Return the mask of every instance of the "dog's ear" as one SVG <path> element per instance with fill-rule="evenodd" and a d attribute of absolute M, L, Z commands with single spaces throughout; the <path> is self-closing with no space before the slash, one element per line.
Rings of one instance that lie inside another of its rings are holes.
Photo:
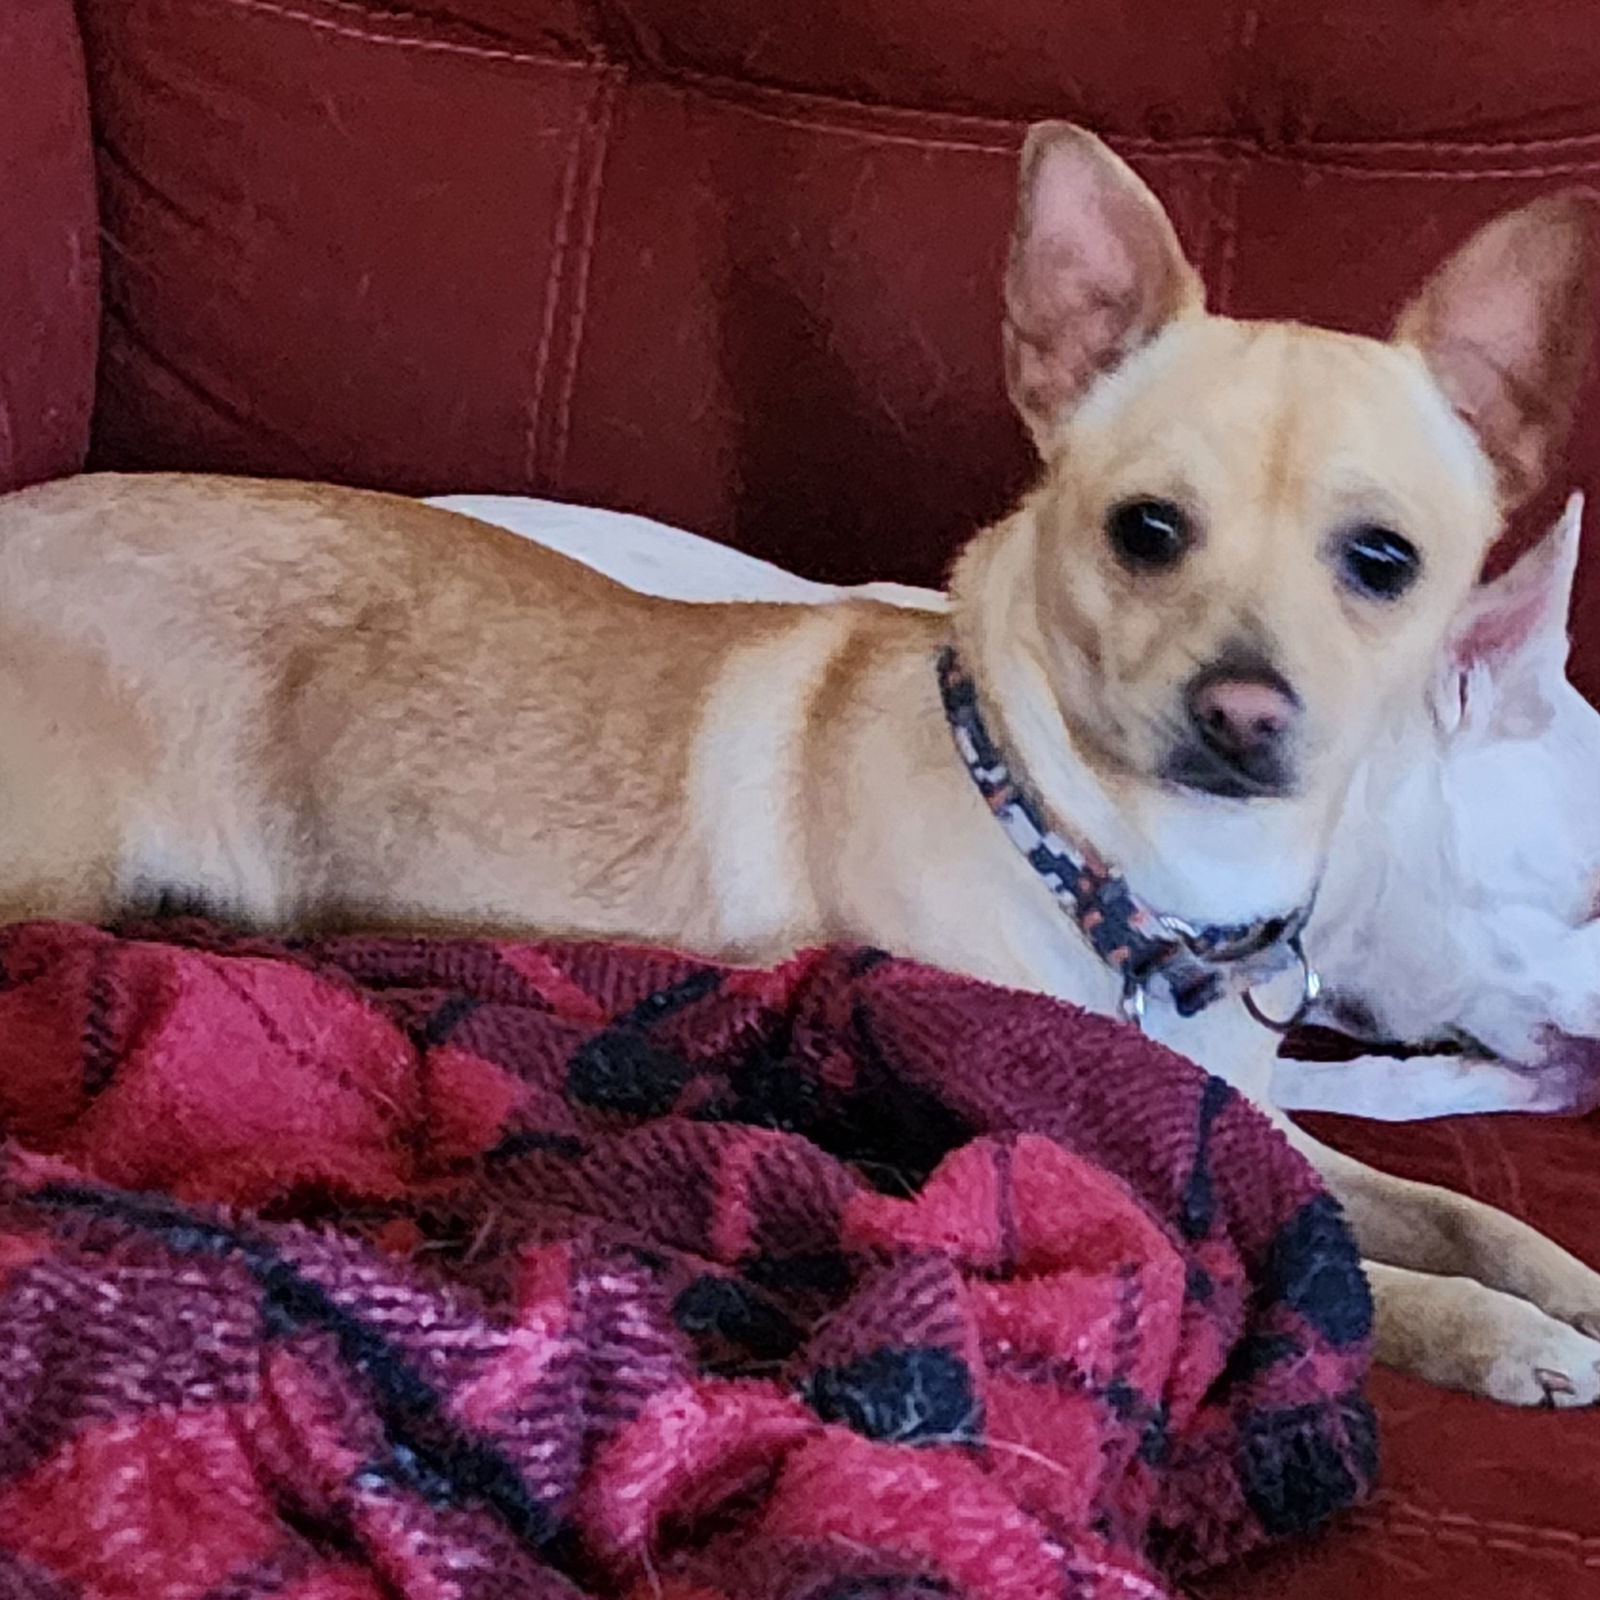
<path fill-rule="evenodd" d="M 1098 375 L 1110 370 L 1177 316 L 1203 308 L 1203 290 L 1160 203 L 1133 171 L 1094 136 L 1065 123 L 1043 123 L 1030 129 L 1022 153 L 1018 212 L 1006 282 L 1005 352 L 1009 391 L 1016 406 L 1040 445 Z"/>
<path fill-rule="evenodd" d="M 1504 574 L 1475 588 L 1451 629 L 1436 709 L 1447 726 L 1459 722 L 1472 699 L 1474 720 L 1479 720 L 1478 695 L 1485 695 L 1494 703 L 1487 708 L 1494 721 L 1514 720 L 1535 727 L 1548 701 L 1548 694 L 1565 676 L 1570 645 L 1569 618 L 1581 536 L 1583 495 L 1572 494 L 1559 521 Z"/>
<path fill-rule="evenodd" d="M 1395 339 L 1416 348 L 1458 414 L 1470 425 L 1497 472 L 1502 504 L 1510 509 L 1543 483 L 1564 443 L 1589 363 L 1600 287 L 1600 193 L 1570 189 L 1544 197 L 1488 223 L 1436 272 L 1399 318 Z"/>
<path fill-rule="evenodd" d="M 1476 587 L 1452 631 L 1451 654 L 1458 667 L 1503 668 L 1515 660 L 1538 660 L 1563 668 L 1569 649 L 1568 619 L 1580 545 L 1583 499 L 1577 492 L 1570 497 L 1560 520 L 1502 575 Z"/>

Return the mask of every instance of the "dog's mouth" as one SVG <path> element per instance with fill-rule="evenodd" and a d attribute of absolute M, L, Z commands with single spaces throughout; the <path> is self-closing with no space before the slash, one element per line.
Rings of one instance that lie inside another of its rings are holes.
<path fill-rule="evenodd" d="M 1459 1057 L 1512 1066 L 1465 1034 L 1452 1033 L 1419 1040 L 1400 1040 L 1346 1026 L 1341 1020 L 1322 1013 L 1314 1013 L 1292 1032 L 1286 1053 L 1298 1059 L 1321 1061 L 1349 1060 L 1361 1056 L 1378 1056 L 1400 1060 L 1434 1056 Z"/>
<path fill-rule="evenodd" d="M 1243 755 L 1225 753 L 1197 734 L 1183 733 L 1170 744 L 1158 770 L 1161 780 L 1190 791 L 1232 800 L 1292 798 L 1296 788 L 1293 762 L 1277 750 Z"/>
<path fill-rule="evenodd" d="M 1410 1040 L 1385 1039 L 1370 1011 L 1360 1002 L 1335 1002 L 1319 1008 L 1286 1042 L 1285 1053 L 1299 1059 L 1332 1062 L 1363 1056 L 1379 1056 L 1404 1061 L 1435 1057 L 1456 1058 L 1465 1069 L 1475 1065 L 1501 1068 L 1537 1086 L 1537 1095 L 1526 1108 L 1562 1114 L 1583 1114 L 1600 1107 L 1600 1039 L 1568 1034 L 1551 1025 L 1540 1031 L 1530 1060 L 1498 1053 L 1466 1030 L 1451 1028 L 1429 1038 Z"/>
<path fill-rule="evenodd" d="M 1500 1056 L 1464 1030 L 1452 1027 L 1422 1038 L 1402 1039 L 1391 1035 L 1370 1005 L 1358 996 L 1324 988 L 1294 1035 L 1295 1049 L 1290 1053 L 1308 1059 L 1333 1060 L 1373 1054 L 1399 1060 L 1430 1056 L 1462 1057 L 1529 1070 Z"/>

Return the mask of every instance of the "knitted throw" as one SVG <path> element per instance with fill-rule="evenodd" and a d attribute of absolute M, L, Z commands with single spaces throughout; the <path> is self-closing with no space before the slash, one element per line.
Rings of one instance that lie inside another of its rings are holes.
<path fill-rule="evenodd" d="M 1318 1523 L 1366 1493 L 1374 1472 L 1372 1417 L 1362 1398 L 1371 1309 L 1349 1235 L 1310 1169 L 1239 1096 L 1120 1023 L 863 951 L 821 950 L 761 972 L 617 946 L 349 940 L 266 947 L 183 925 L 136 937 L 44 923 L 0 934 L 0 1597 L 339 1600 L 934 1600 L 1162 1600 L 1173 1578 Z"/>

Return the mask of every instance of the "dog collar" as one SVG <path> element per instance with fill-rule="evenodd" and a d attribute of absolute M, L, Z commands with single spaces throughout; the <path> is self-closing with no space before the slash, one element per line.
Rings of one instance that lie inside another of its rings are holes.
<path fill-rule="evenodd" d="M 940 653 L 937 672 L 943 706 L 958 751 L 991 812 L 1102 960 L 1123 978 L 1122 1012 L 1127 1019 L 1142 1023 L 1149 986 L 1160 980 L 1181 1017 L 1194 1016 L 1228 993 L 1239 993 L 1253 1018 L 1274 1031 L 1286 1031 L 1300 1020 L 1320 990 L 1320 981 L 1304 955 L 1301 937 L 1311 910 L 1310 903 L 1290 913 L 1245 924 L 1196 926 L 1153 910 L 1136 898 L 1124 877 L 1087 848 L 1070 844 L 1045 822 L 1044 813 L 1013 774 L 982 720 L 975 686 L 952 645 Z M 1302 998 L 1293 1016 L 1280 1022 L 1261 1013 L 1249 992 L 1252 986 L 1298 964 L 1303 974 Z"/>

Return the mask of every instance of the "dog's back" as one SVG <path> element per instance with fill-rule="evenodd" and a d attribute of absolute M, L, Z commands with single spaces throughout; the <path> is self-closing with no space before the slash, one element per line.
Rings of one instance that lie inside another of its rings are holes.
<path fill-rule="evenodd" d="M 848 642 L 864 630 L 935 627 L 867 604 L 820 609 L 762 605 L 694 606 L 646 597 L 502 531 L 395 496 L 239 479 L 98 476 L 50 486 L 0 501 L 0 746 L 8 751 L 0 799 L 23 829 L 0 838 L 0 905 L 10 914 L 104 915 L 170 896 L 262 926 L 341 923 L 565 929 L 762 951 L 817 922 L 792 855 L 806 852 L 793 805 L 809 758 L 810 708 Z M 737 785 L 708 789 L 694 774 L 709 745 Z"/>

